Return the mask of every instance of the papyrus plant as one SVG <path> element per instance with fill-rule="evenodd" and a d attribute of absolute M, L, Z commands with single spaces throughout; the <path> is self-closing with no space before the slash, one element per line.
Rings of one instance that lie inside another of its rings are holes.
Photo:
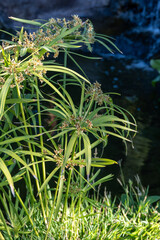
<path fill-rule="evenodd" d="M 136 131 L 135 119 L 127 112 L 113 103 L 111 96 L 102 92 L 100 84 L 98 83 L 91 84 L 78 64 L 74 59 L 72 50 L 81 48 L 85 44 L 91 52 L 93 42 L 98 42 L 111 52 L 113 52 L 112 48 L 118 50 L 109 37 L 95 33 L 92 24 L 89 20 L 83 22 L 78 16 L 73 16 L 72 20 L 60 19 L 51 19 L 48 21 L 31 21 L 14 18 L 11 19 L 24 23 L 36 26 L 36 31 L 27 32 L 23 27 L 15 35 L 8 33 L 11 37 L 11 41 L 3 41 L 0 50 L 0 166 L 0 175 L 1 181 L 0 185 L 1 193 L 7 195 L 5 188 L 8 184 L 14 197 L 18 198 L 18 203 L 24 211 L 37 236 L 39 232 L 35 229 L 32 217 L 28 212 L 26 205 L 29 203 L 32 208 L 38 200 L 40 204 L 47 230 L 46 240 L 48 235 L 52 218 L 57 217 L 59 210 L 63 202 L 63 216 L 65 216 L 70 199 L 74 199 L 75 203 L 79 204 L 89 189 L 93 188 L 97 185 L 92 182 L 97 175 L 90 177 L 91 167 L 104 167 L 107 165 L 117 163 L 113 160 L 94 156 L 94 152 L 100 143 L 105 148 L 110 136 L 118 137 L 124 142 L 131 141 L 133 135 Z M 21 193 L 15 188 L 14 183 L 22 180 L 24 179 L 29 196 L 27 203 L 22 202 Z M 68 85 L 73 85 L 80 89 L 80 99 L 78 105 L 72 98 L 69 91 Z M 70 58 L 79 68 L 81 74 L 71 69 L 67 68 L 67 59 Z M 55 123 L 51 125 L 50 129 L 44 125 L 46 115 L 52 116 Z M 58 53 L 64 53 L 64 63 L 60 65 L 57 61 Z M 56 182 L 56 187 L 53 189 L 50 188 L 50 182 Z M 47 174 L 46 167 L 49 163 L 51 167 L 51 171 Z M 111 178 L 111 176 L 99 180 L 97 184 Z M 76 184 L 78 191 L 73 193 L 73 185 Z M 4 221 L 6 216 L 1 210 Z M 11 235 L 12 229 L 9 229 L 9 237 Z M 49 88 L 49 94 L 44 90 Z M 0 200 L 4 203 L 3 196 Z"/>

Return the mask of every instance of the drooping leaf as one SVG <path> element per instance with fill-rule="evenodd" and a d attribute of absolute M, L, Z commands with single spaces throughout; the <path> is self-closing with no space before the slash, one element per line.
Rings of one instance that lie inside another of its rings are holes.
<path fill-rule="evenodd" d="M 11 157 L 23 165 L 26 169 L 30 171 L 34 178 L 36 178 L 36 177 L 33 171 L 30 167 L 28 167 L 27 163 L 14 152 L 6 148 L 0 148 L 0 152 L 4 153 Z"/>
<path fill-rule="evenodd" d="M 67 149 L 66 149 L 64 157 L 63 166 L 65 166 L 69 158 L 72 151 L 73 151 L 73 147 L 75 143 L 77 138 L 78 138 L 78 134 L 75 132 L 74 132 L 69 141 L 68 146 L 67 144 Z"/>
<path fill-rule="evenodd" d="M 86 134 L 82 133 L 81 134 L 82 138 L 83 138 L 85 153 L 86 164 L 87 180 L 89 180 L 89 176 L 91 167 L 91 144 L 89 138 Z"/>
<path fill-rule="evenodd" d="M 42 24 L 39 22 L 32 20 L 28 20 L 14 17 L 10 16 L 12 17 L 8 17 L 11 19 L 15 21 L 21 22 L 24 23 L 33 25 L 37 26 L 41 26 Z"/>
<path fill-rule="evenodd" d="M 53 177 L 57 171 L 58 171 L 60 167 L 56 167 L 49 175 L 45 180 L 40 188 L 38 193 L 42 192 L 45 187 L 48 183 Z"/>
<path fill-rule="evenodd" d="M 160 200 L 160 196 L 148 196 L 146 201 L 150 203 L 151 204 L 152 204 Z"/>
<path fill-rule="evenodd" d="M 0 120 L 1 120 L 4 113 L 4 109 L 5 107 L 7 94 L 11 83 L 13 79 L 13 75 L 11 74 L 7 79 L 4 84 L 1 90 L 0 95 Z"/>
<path fill-rule="evenodd" d="M 11 191 L 13 195 L 14 196 L 15 196 L 14 189 L 14 185 L 12 177 L 7 167 L 1 157 L 0 160 L 0 170 L 2 171 L 6 178 L 10 187 Z"/>
<path fill-rule="evenodd" d="M 151 59 L 150 63 L 152 67 L 153 68 L 157 70 L 158 71 L 160 71 L 160 59 Z"/>

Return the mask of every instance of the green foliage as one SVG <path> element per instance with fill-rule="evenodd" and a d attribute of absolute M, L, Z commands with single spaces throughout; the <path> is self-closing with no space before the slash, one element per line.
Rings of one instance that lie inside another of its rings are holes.
<path fill-rule="evenodd" d="M 0 228 L 2 232 L 0 237 L 6 239 L 17 239 L 21 236 L 22 240 L 28 234 L 35 234 L 31 239 L 41 238 L 41 233 L 48 238 L 53 227 L 53 219 L 57 219 L 62 212 L 62 221 L 67 218 L 69 206 L 78 209 L 80 214 L 83 203 L 92 201 L 87 196 L 88 191 L 95 188 L 98 184 L 111 179 L 112 175 L 107 176 L 94 182 L 99 173 L 91 174 L 92 167 L 104 167 L 111 164 L 118 164 L 113 160 L 93 155 L 98 145 L 106 147 L 110 136 L 119 137 L 124 143 L 131 141 L 136 132 L 136 124 L 134 119 L 129 113 L 113 103 L 112 98 L 103 92 L 99 83 L 91 84 L 78 64 L 74 59 L 72 49 L 78 49 L 85 45 L 91 51 L 93 42 L 98 42 L 110 51 L 117 48 L 109 37 L 95 33 L 92 24 L 89 20 L 83 22 L 76 14 L 71 20 L 52 19 L 48 21 L 33 21 L 11 18 L 14 20 L 33 25 L 37 28 L 36 32 L 28 33 L 23 28 L 9 41 L 3 41 L 0 50 L 0 129 L 0 200 L 5 210 L 0 210 L 1 217 Z M 81 91 L 80 100 L 77 104 L 69 91 L 69 84 Z M 23 191 L 17 190 L 16 183 L 24 180 L 28 197 L 23 201 Z M 80 74 L 71 69 L 67 68 L 67 61 L 69 57 L 83 74 Z M 64 64 L 62 65 L 56 62 L 59 53 L 64 55 Z M 41 222 L 37 221 L 37 213 Z M 40 226 L 43 226 L 43 231 L 39 230 Z M 44 123 L 48 117 L 48 124 Z M 46 169 L 50 165 L 50 172 Z"/>
<path fill-rule="evenodd" d="M 160 73 L 160 59 L 151 59 L 150 63 L 152 67 L 153 68 L 157 70 L 160 75 Z M 159 74 L 153 81 L 152 79 L 152 85 L 155 86 L 158 81 L 159 83 L 160 79 L 160 76 Z"/>
<path fill-rule="evenodd" d="M 88 196 L 83 197 L 83 202 L 77 206 L 75 203 L 75 194 L 72 194 L 72 198 L 70 206 L 66 208 L 67 215 L 62 221 L 63 211 L 63 204 L 61 204 L 57 219 L 52 218 L 51 227 L 48 235 L 48 239 L 85 239 L 92 240 L 96 239 L 107 240 L 127 239 L 148 240 L 154 240 L 159 238 L 160 230 L 159 221 L 160 223 L 160 204 L 158 202 L 153 206 L 149 199 L 151 198 L 155 198 L 155 196 L 148 196 L 146 191 L 149 191 L 142 186 L 138 177 L 136 177 L 136 185 L 130 179 L 129 184 L 124 185 L 124 193 L 121 197 L 121 200 L 111 197 L 111 194 L 105 192 L 105 196 L 103 198 L 96 194 L 93 199 L 86 197 Z M 15 240 L 28 239 L 32 239 L 36 240 L 41 239 L 47 239 L 46 234 L 47 232 L 42 213 L 38 205 L 36 203 L 31 210 L 30 208 L 30 219 L 31 217 L 38 232 L 39 237 L 36 236 L 31 222 L 25 217 L 24 210 L 18 215 L 16 215 L 16 209 L 13 210 L 14 216 L 9 215 L 10 219 L 15 218 L 14 222 L 12 224 L 8 229 L 10 232 L 11 238 L 9 238 L 4 228 L 0 228 L 1 232 L 6 240 L 11 239 Z M 20 231 L 17 229 L 21 227 Z M 16 205 L 18 207 L 18 201 Z"/>

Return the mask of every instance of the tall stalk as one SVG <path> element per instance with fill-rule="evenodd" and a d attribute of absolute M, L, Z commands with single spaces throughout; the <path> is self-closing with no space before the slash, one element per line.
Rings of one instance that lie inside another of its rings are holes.
<path fill-rule="evenodd" d="M 36 90 L 37 106 L 38 116 L 38 120 L 40 128 L 39 127 L 40 139 L 41 150 L 42 156 L 43 156 L 43 149 L 44 145 L 42 131 L 42 127 L 41 129 L 42 124 L 41 113 L 40 104 L 40 100 L 39 95 L 37 90 Z M 45 184 L 44 191 L 44 198 L 46 210 L 46 214 L 48 218 L 48 200 L 47 187 Z M 45 182 L 46 178 L 46 169 L 44 157 L 43 157 L 42 158 L 42 167 L 43 181 L 41 182 Z M 38 88 L 38 82 L 36 77 L 36 80 L 35 80 L 37 88 Z"/>
<path fill-rule="evenodd" d="M 23 105 L 24 104 L 20 103 L 20 107 L 23 121 L 26 134 L 29 135 L 28 129 L 27 127 L 27 123 L 24 111 Z M 41 193 L 39 193 L 38 194 L 39 196 L 41 205 L 44 218 L 44 220 L 47 227 L 47 220 L 44 206 Z M 33 166 L 33 170 L 35 175 L 35 179 L 37 188 L 37 191 L 39 192 L 40 188 L 39 183 L 37 176 L 37 173 L 36 168 L 34 163 Z M 21 94 L 17 81 L 16 82 L 17 94 L 19 99 L 21 99 Z M 29 173 L 28 172 L 29 182 L 30 184 L 29 185 L 32 196 L 32 199 L 34 199 L 33 194 L 33 192 L 30 179 Z M 32 153 L 32 147 L 29 141 L 28 142 L 29 151 Z M 32 163 L 36 162 L 34 160 L 33 154 L 31 154 L 31 159 Z"/>
<path fill-rule="evenodd" d="M 68 200 L 69 191 L 71 182 L 71 178 L 73 173 L 73 169 L 70 169 L 69 172 L 67 179 L 67 187 L 65 195 L 65 199 L 64 204 L 63 212 L 61 221 L 63 221 L 63 219 L 65 216 L 67 206 Z M 74 160 L 74 154 L 76 150 L 76 144 L 75 142 L 72 152 L 71 161 Z"/>
<path fill-rule="evenodd" d="M 61 221 L 63 221 L 64 217 L 65 219 L 66 213 L 66 212 L 68 200 L 69 191 L 70 187 L 71 179 L 73 171 L 73 169 L 70 169 L 69 172 L 67 180 L 67 189 L 66 190 L 64 203 L 63 212 Z"/>
<path fill-rule="evenodd" d="M 67 58 L 68 52 L 67 54 L 67 49 L 65 49 L 64 54 L 64 67 L 67 67 Z M 63 86 L 65 90 L 66 88 L 66 73 L 64 73 L 63 76 Z M 65 93 L 64 94 L 65 96 Z"/>
<path fill-rule="evenodd" d="M 50 230 L 53 217 L 53 216 L 55 209 L 55 205 L 58 193 L 60 180 L 61 176 L 59 173 L 58 183 L 57 181 L 56 190 L 55 192 L 53 204 L 50 212 L 50 217 L 48 223 L 48 227 L 46 235 L 45 240 L 47 240 L 48 236 Z M 55 218 L 55 215 L 54 216 Z"/>

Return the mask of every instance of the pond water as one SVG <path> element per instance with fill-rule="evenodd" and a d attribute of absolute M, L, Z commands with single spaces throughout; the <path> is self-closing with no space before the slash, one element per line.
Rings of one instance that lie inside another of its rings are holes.
<path fill-rule="evenodd" d="M 121 97 L 114 97 L 116 103 L 122 106 L 131 112 L 136 119 L 138 127 L 138 132 L 133 142 L 134 144 L 134 149 L 129 144 L 127 157 L 125 154 L 122 144 L 111 143 L 106 151 L 106 156 L 118 160 L 122 159 L 122 167 L 126 179 L 133 179 L 137 173 L 140 177 L 144 186 L 150 185 L 150 194 L 160 194 L 160 83 L 154 88 L 151 83 L 158 73 L 151 68 L 149 62 L 151 58 L 160 58 L 160 1 L 145 1 L 141 11 L 134 13 L 132 8 L 130 12 L 127 12 L 123 19 L 127 19 L 135 24 L 131 27 L 126 27 L 122 24 L 120 30 L 118 26 L 114 28 L 114 34 L 117 40 L 117 44 L 123 52 L 124 56 L 119 55 L 113 56 L 109 54 L 105 54 L 102 48 L 98 48 L 94 51 L 105 58 L 101 62 L 97 63 L 97 69 L 93 68 L 94 72 L 98 69 L 99 79 L 102 84 L 104 91 L 113 91 L 121 93 Z M 109 190 L 119 191 L 119 186 L 115 179 L 114 181 L 114 190 L 112 182 L 109 185 Z M 119 171 L 115 165 L 114 167 L 109 167 L 108 173 L 110 171 L 115 173 L 115 178 L 119 176 Z M 112 36 L 112 32 L 110 29 L 110 33 Z M 94 77 L 92 73 L 89 73 Z"/>
<path fill-rule="evenodd" d="M 160 194 L 160 111 L 159 104 L 160 94 L 159 87 L 153 88 L 151 82 L 156 74 L 148 65 L 139 60 L 132 60 L 109 58 L 106 62 L 105 66 L 110 71 L 106 71 L 107 75 L 105 80 L 102 80 L 102 85 L 105 91 L 113 91 L 121 93 L 121 97 L 113 97 L 114 101 L 119 105 L 130 111 L 136 119 L 138 127 L 138 132 L 133 141 L 134 149 L 131 144 L 128 144 L 128 152 L 126 156 L 122 144 L 116 145 L 113 141 L 113 146 L 109 154 L 109 157 L 114 157 L 114 159 L 118 160 L 122 159 L 122 167 L 126 179 L 133 179 L 137 173 L 145 186 L 150 185 L 150 191 L 154 194 Z"/>
<path fill-rule="evenodd" d="M 112 139 L 105 151 L 104 156 L 118 161 L 122 159 L 122 167 L 126 180 L 133 179 L 136 174 L 139 175 L 144 186 L 150 185 L 150 194 L 160 194 L 160 83 L 153 87 L 152 80 L 159 74 L 150 67 L 150 59 L 155 58 L 160 58 L 160 1 L 134 1 L 130 1 L 131 5 L 124 4 L 124 10 L 120 12 L 118 17 L 112 16 L 103 18 L 103 22 L 96 24 L 96 17 L 95 20 L 96 30 L 108 35 L 115 37 L 117 46 L 122 50 L 123 54 L 115 53 L 115 55 L 109 54 L 101 47 L 96 44 L 92 52 L 96 55 L 103 57 L 103 60 L 86 62 L 83 60 L 78 59 L 82 67 L 92 81 L 99 81 L 102 85 L 103 92 L 116 92 L 121 94 L 121 97 L 113 95 L 114 102 L 130 111 L 136 119 L 138 127 L 138 132 L 133 141 L 134 147 L 128 144 L 128 152 L 126 156 L 123 144 L 120 141 Z M 116 179 L 120 175 L 119 166 L 109 166 L 102 170 L 102 176 L 111 173 L 115 175 L 114 179 L 111 183 L 107 183 L 107 189 L 116 193 L 120 191 L 120 186 Z"/>
<path fill-rule="evenodd" d="M 148 64 L 141 60 L 133 59 L 122 57 L 114 57 L 108 54 L 102 60 L 96 61 L 89 61 L 85 62 L 85 60 L 78 59 L 80 64 L 84 69 L 91 80 L 100 82 L 102 85 L 103 92 L 116 92 L 121 94 L 121 96 L 112 95 L 112 98 L 116 104 L 125 108 L 132 113 L 137 122 L 138 128 L 138 132 L 136 136 L 133 140 L 134 147 L 130 144 L 128 144 L 128 150 L 126 155 L 124 146 L 120 140 L 115 139 L 111 139 L 103 155 L 104 157 L 113 159 L 117 161 L 122 160 L 122 167 L 126 180 L 133 179 L 136 174 L 139 175 L 144 186 L 150 185 L 150 194 L 160 194 L 160 107 L 159 103 L 160 97 L 160 90 L 159 86 L 155 87 L 152 86 L 152 81 L 157 74 Z M 120 171 L 118 166 L 109 166 L 102 170 L 102 176 L 111 173 L 115 175 L 114 180 L 107 184 L 108 191 L 112 191 L 113 194 L 121 191 L 120 186 L 116 179 L 119 178 Z"/>

